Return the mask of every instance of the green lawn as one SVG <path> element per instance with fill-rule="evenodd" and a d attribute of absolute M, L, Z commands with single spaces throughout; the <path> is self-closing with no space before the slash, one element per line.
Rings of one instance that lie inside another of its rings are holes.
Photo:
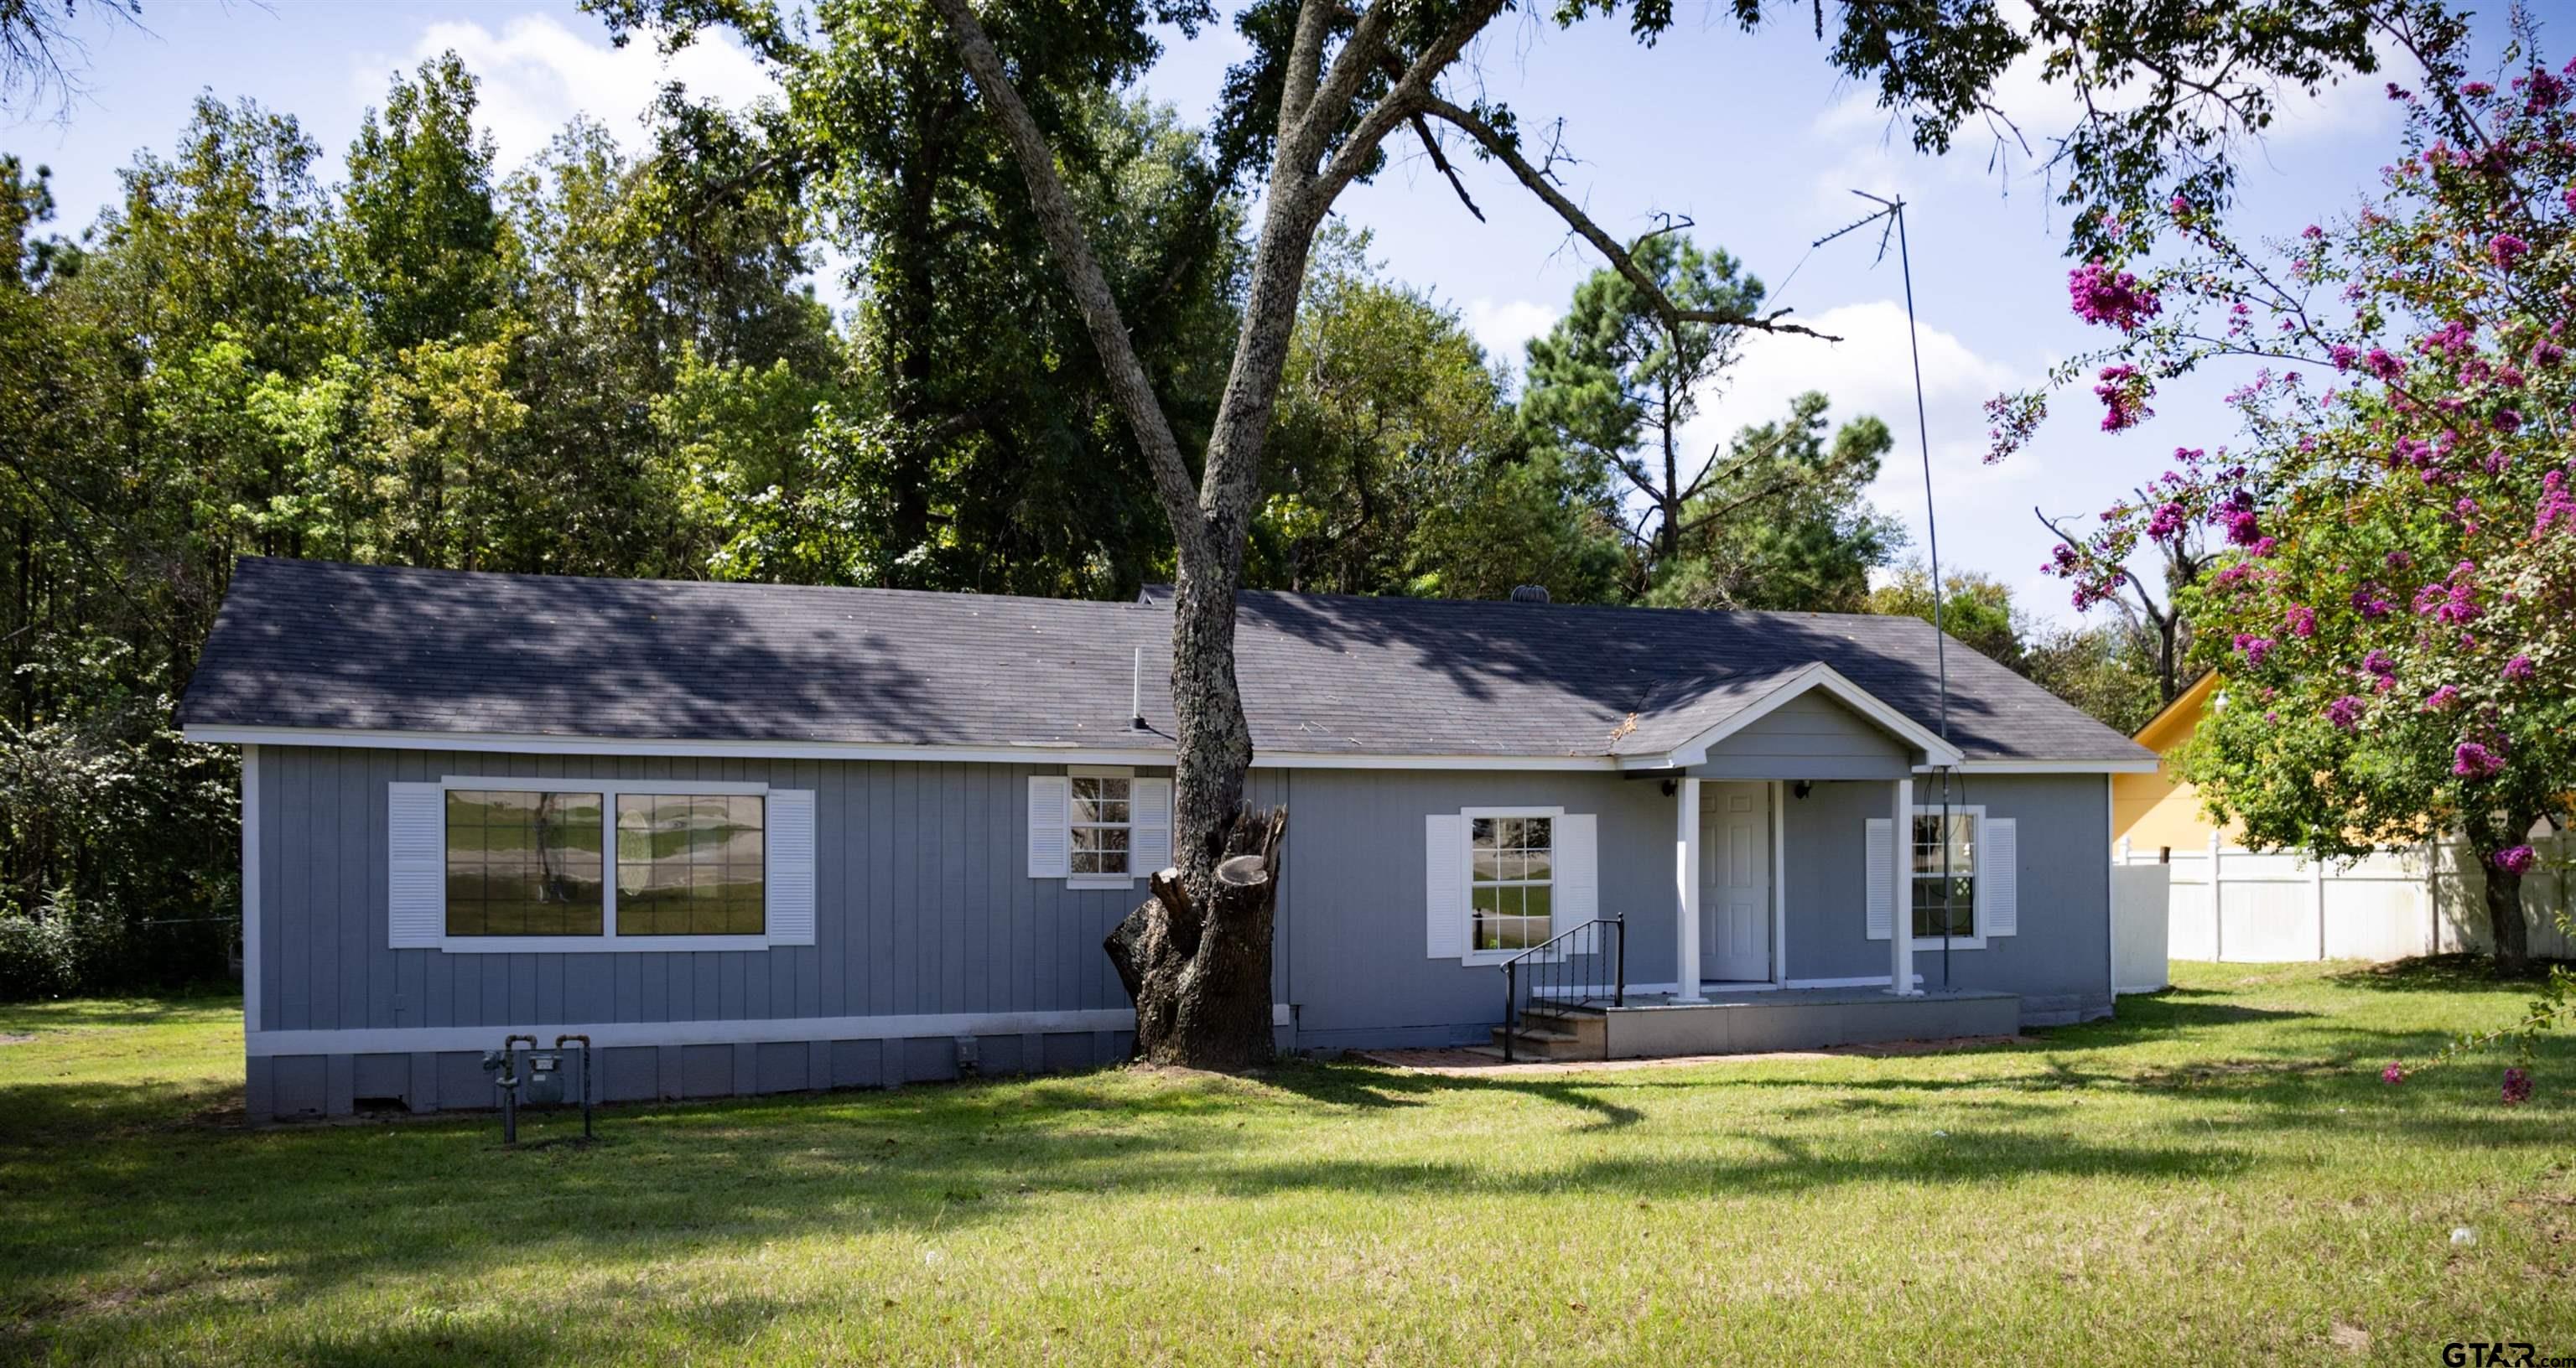
<path fill-rule="evenodd" d="M 2450 967 L 2200 966 L 2159 998 L 2125 1000 L 2120 1021 L 2050 1032 L 2023 1046 L 1904 1058 L 1839 1058 L 1545 1077 L 1457 1079 L 1300 1064 L 1255 1081 L 1118 1073 L 605 1112 L 603 1143 L 581 1149 L 551 1120 L 507 1153 L 488 1118 L 240 1130 L 238 1007 L 220 999 L 0 1007 L 0 1083 L 0 1358 L 104 1363 L 1505 1362 L 2439 1362 L 2447 1340 L 2518 1340 L 2576 1355 L 2575 1041 L 2545 1048 L 2531 1105 L 2501 1107 L 2494 1060 L 2381 1084 L 2379 1065 L 2511 1018 L 2529 994 Z"/>

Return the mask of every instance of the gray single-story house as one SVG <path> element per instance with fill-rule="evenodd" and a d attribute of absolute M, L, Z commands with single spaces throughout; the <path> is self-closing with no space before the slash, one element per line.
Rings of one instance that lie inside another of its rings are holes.
<path fill-rule="evenodd" d="M 1103 603 L 901 591 L 500 575 L 252 558 L 241 563 L 182 708 L 189 739 L 241 746 L 247 1101 L 253 1117 L 492 1105 L 479 1056 L 509 1033 L 590 1035 L 607 1099 L 721 1095 L 1083 1067 L 1126 1057 L 1132 1011 L 1100 945 L 1170 851 L 1169 598 Z M 2110 774 L 2153 769 L 2153 754 L 1953 640 L 1945 740 L 1930 628 L 1913 618 L 1262 594 L 1241 596 L 1238 670 L 1256 747 L 1250 799 L 1290 809 L 1277 914 L 1276 1027 L 1290 1049 L 1448 1045 L 1487 1040 L 1506 1012 L 1500 964 L 1594 919 L 1619 918 L 1632 1006 L 1805 1004 L 1806 1017 L 1705 1017 L 1735 1047 L 1985 1023 L 2054 1024 L 2111 1012 Z M 1863 1024 L 1906 1002 L 1976 1009 L 1895 1026 Z"/>

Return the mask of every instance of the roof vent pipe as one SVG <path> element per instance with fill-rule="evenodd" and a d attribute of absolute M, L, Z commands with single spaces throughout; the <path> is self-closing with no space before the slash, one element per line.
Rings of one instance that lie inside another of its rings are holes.
<path fill-rule="evenodd" d="M 1526 603 L 1545 604 L 1551 602 L 1549 592 L 1544 585 L 1518 585 L 1510 591 L 1509 601 L 1516 603 Z"/>
<path fill-rule="evenodd" d="M 1143 647 L 1136 646 L 1133 655 L 1133 672 L 1131 686 L 1131 729 L 1139 731 L 1148 730 L 1141 706 L 1141 684 Z"/>

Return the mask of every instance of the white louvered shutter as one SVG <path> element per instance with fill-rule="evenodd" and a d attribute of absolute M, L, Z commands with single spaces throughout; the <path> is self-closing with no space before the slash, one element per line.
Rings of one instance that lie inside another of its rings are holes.
<path fill-rule="evenodd" d="M 816 937 L 816 795 L 813 790 L 772 790 L 767 794 L 765 839 L 767 848 L 766 918 L 768 940 L 774 945 L 813 945 Z"/>
<path fill-rule="evenodd" d="M 1426 818 L 1426 954 L 1433 959 L 1463 960 L 1468 950 L 1468 862 L 1469 826 L 1464 814 L 1430 814 Z"/>
<path fill-rule="evenodd" d="M 394 782 L 389 784 L 389 945 L 393 948 L 438 948 L 444 933 L 444 790 L 440 783 Z"/>
<path fill-rule="evenodd" d="M 1172 780 L 1166 778 L 1138 778 L 1132 782 L 1130 868 L 1135 878 L 1149 877 L 1172 864 L 1171 831 Z"/>
<path fill-rule="evenodd" d="M 1894 857 L 1891 819 L 1869 818 L 1865 823 L 1866 934 L 1869 940 L 1886 940 L 1892 938 Z"/>
<path fill-rule="evenodd" d="M 1068 877 L 1069 870 L 1069 836 L 1068 832 L 1069 778 L 1061 775 L 1036 775 L 1029 778 L 1028 813 L 1028 876 L 1043 879 Z"/>
<path fill-rule="evenodd" d="M 1980 821 L 1982 846 L 1976 853 L 1975 904 L 1975 933 L 1987 936 L 2010 936 L 2017 933 L 2017 824 L 2015 820 L 1985 818 Z"/>
<path fill-rule="evenodd" d="M 1599 917 L 1598 887 L 1597 818 L 1595 814 L 1567 814 L 1556 819 L 1551 937 L 1562 934 Z M 1590 931 L 1568 945 L 1570 953 L 1590 953 L 1596 949 L 1597 931 Z"/>

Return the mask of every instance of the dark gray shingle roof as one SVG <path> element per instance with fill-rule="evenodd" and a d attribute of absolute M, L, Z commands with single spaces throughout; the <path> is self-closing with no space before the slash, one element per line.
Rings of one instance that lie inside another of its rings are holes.
<path fill-rule="evenodd" d="M 702 740 L 1135 747 L 1127 722 L 1132 650 L 1145 649 L 1145 716 L 1168 737 L 1168 606 L 858 589 L 485 574 L 251 558 L 241 562 L 182 709 L 186 724 Z M 1759 699 L 1786 676 L 1819 660 L 1928 728 L 1936 721 L 1930 630 L 1917 619 L 1843 615 L 1689 611 L 1259 593 L 1242 596 L 1237 661 L 1257 749 L 1277 753 L 1565 756 L 1635 755 L 1670 749 Z M 2149 753 L 2029 682 L 1954 642 L 1950 650 L 1952 737 L 1971 760 L 2137 760 Z"/>

